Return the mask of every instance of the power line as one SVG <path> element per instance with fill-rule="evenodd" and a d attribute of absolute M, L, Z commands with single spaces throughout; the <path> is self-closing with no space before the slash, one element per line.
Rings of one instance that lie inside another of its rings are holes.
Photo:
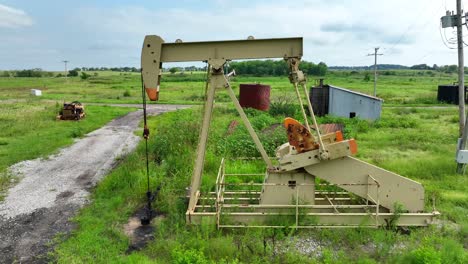
<path fill-rule="evenodd" d="M 388 52 L 391 54 L 395 52 L 391 51 L 404 39 L 407 35 L 416 25 L 419 17 L 415 15 L 415 19 L 413 23 L 408 26 L 404 32 L 397 40 L 397 41 L 392 44 L 392 45 L 388 50 Z M 427 13 L 425 12 L 429 10 L 429 8 L 433 1 L 428 4 L 427 4 L 425 9 L 421 12 L 422 14 Z M 424 28 L 426 27 L 433 18 L 433 16 L 429 16 L 431 17 L 424 23 L 421 25 L 425 25 Z"/>

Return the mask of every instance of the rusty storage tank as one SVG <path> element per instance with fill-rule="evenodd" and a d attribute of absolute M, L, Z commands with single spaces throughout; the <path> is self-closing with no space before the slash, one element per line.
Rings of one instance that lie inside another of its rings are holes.
<path fill-rule="evenodd" d="M 270 104 L 270 91 L 271 89 L 269 85 L 255 84 L 240 84 L 239 100 L 240 104 L 244 109 L 249 107 L 264 111 L 268 111 Z"/>

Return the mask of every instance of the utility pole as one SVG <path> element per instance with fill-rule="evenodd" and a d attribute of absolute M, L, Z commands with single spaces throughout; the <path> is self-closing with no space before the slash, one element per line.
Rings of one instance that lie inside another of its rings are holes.
<path fill-rule="evenodd" d="M 366 56 L 374 56 L 374 91 L 373 95 L 376 96 L 376 90 L 377 74 L 377 56 L 380 56 L 384 54 L 378 54 L 379 47 L 376 47 L 374 52 L 373 54 L 369 54 Z"/>
<path fill-rule="evenodd" d="M 458 55 L 458 86 L 459 108 L 459 133 L 461 138 L 460 143 L 459 150 L 466 150 L 467 136 L 468 134 L 467 127 L 464 125 L 468 122 L 465 120 L 465 102 L 464 67 L 464 55 L 463 46 L 464 44 L 463 39 L 462 16 L 461 4 L 461 0 L 457 0 L 456 2 L 457 16 L 456 14 L 457 33 Z M 464 173 L 466 163 L 457 163 L 457 173 L 461 174 Z"/>
<path fill-rule="evenodd" d="M 67 63 L 70 61 L 66 60 L 61 61 L 64 62 L 65 69 L 64 67 L 65 70 L 64 71 L 66 82 L 68 80 L 67 77 L 68 72 L 67 67 Z"/>
<path fill-rule="evenodd" d="M 464 73 L 464 59 L 463 44 L 464 46 L 463 37 L 463 25 L 467 25 L 462 20 L 466 18 L 461 8 L 461 0 L 456 0 L 456 14 L 451 11 L 446 11 L 446 15 L 441 17 L 441 28 L 457 27 L 457 38 L 458 60 L 458 91 L 459 103 L 458 101 L 459 109 L 459 138 L 457 146 L 456 158 L 457 164 L 457 173 L 464 174 L 465 169 L 468 162 L 468 152 L 467 148 L 468 134 L 468 126 L 465 126 L 468 122 L 465 111 L 465 96 Z"/>
<path fill-rule="evenodd" d="M 459 132 L 460 136 L 464 142 L 463 146 L 466 144 L 466 140 L 463 140 L 465 121 L 465 102 L 464 79 L 464 57 L 463 42 L 462 19 L 461 0 L 457 0 L 456 8 L 457 8 L 456 22 L 457 26 L 458 63 L 458 85 L 459 107 L 459 128 L 460 126 Z"/>

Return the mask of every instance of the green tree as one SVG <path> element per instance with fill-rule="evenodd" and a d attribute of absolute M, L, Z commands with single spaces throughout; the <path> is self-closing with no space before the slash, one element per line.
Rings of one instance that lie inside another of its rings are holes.
<path fill-rule="evenodd" d="M 91 78 L 91 75 L 87 73 L 82 71 L 81 74 L 81 76 L 80 76 L 82 80 L 85 80 L 89 78 L 90 76 Z"/>
<path fill-rule="evenodd" d="M 318 71 L 318 75 L 320 76 L 324 76 L 327 72 L 328 71 L 328 67 L 324 62 L 320 62 L 317 66 L 318 70 L 316 71 Z"/>
<path fill-rule="evenodd" d="M 172 74 L 176 73 L 179 69 L 177 67 L 173 67 L 169 69 L 170 73 Z"/>
<path fill-rule="evenodd" d="M 70 77 L 77 77 L 78 75 L 78 71 L 75 69 L 71 70 L 70 70 L 67 76 Z"/>
<path fill-rule="evenodd" d="M 257 76 L 286 76 L 289 72 L 288 64 L 281 60 L 280 61 L 266 60 L 252 60 L 254 61 L 231 62 L 229 67 L 231 71 L 231 69 L 235 69 L 236 73 L 241 74 Z M 300 69 L 305 73 L 309 75 L 321 76 L 325 75 L 328 69 L 327 65 L 321 61 L 318 65 L 311 62 L 303 61 L 300 64 Z"/>
<path fill-rule="evenodd" d="M 30 69 L 26 70 L 16 71 L 15 76 L 18 77 L 42 77 L 43 75 L 43 71 L 40 69 Z"/>

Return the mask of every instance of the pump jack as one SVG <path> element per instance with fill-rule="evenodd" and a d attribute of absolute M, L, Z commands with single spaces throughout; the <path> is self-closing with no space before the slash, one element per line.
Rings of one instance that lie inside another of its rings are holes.
<path fill-rule="evenodd" d="M 299 66 L 303 51 L 303 38 L 256 39 L 201 42 L 185 42 L 165 43 L 161 37 L 154 35 L 147 35 L 144 40 L 141 59 L 143 85 L 150 100 L 158 100 L 162 63 L 169 62 L 203 61 L 208 63 L 207 93 L 196 158 L 191 182 L 189 200 L 186 216 L 187 224 L 197 224 L 207 221 L 216 224 L 218 228 L 249 227 L 262 227 L 281 228 L 285 226 L 270 224 L 269 219 L 285 217 L 293 220 L 289 227 L 293 228 L 340 227 L 379 227 L 395 221 L 397 226 L 425 226 L 431 223 L 439 214 L 434 207 L 432 212 L 424 212 L 424 188 L 420 183 L 352 157 L 357 151 L 357 145 L 354 139 L 345 140 L 340 132 L 321 135 L 317 123 L 310 101 L 306 101 L 313 125 L 309 124 L 307 115 L 301 99 L 300 86 L 308 99 L 306 79 Z M 229 82 L 229 75 L 224 74 L 223 67 L 227 61 L 235 60 L 263 58 L 283 58 L 288 65 L 290 71 L 289 78 L 294 87 L 304 120 L 304 126 L 295 120 L 287 118 L 284 124 L 288 132 L 289 142 L 282 145 L 277 149 L 276 158 L 279 165 L 274 166 L 238 101 Z M 225 181 L 229 176 L 250 177 L 246 174 L 240 175 L 225 173 L 225 160 L 222 159 L 217 178 L 215 192 L 201 193 L 200 189 L 207 142 L 216 89 L 225 89 L 243 121 L 266 166 L 263 183 L 254 183 L 250 182 L 234 184 Z M 256 191 L 247 191 L 236 188 L 230 189 L 233 185 L 255 187 Z M 203 200 L 214 201 L 211 205 L 199 204 Z"/>

